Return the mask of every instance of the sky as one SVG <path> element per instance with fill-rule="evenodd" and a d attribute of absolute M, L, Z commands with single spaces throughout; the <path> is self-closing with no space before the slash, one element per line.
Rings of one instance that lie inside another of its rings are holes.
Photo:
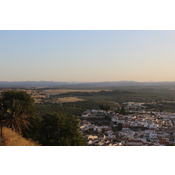
<path fill-rule="evenodd" d="M 0 81 L 57 81 L 70 82 L 74 81 L 79 82 L 91 82 L 114 81 L 137 81 L 141 82 L 150 81 L 175 81 L 175 31 L 130 31 L 108 30 L 104 31 L 100 30 L 79 31 L 69 30 L 65 31 L 57 30 L 49 31 L 39 30 L 35 31 L 31 30 L 18 31 L 14 30 L 5 31 L 1 30 L 0 33 Z"/>

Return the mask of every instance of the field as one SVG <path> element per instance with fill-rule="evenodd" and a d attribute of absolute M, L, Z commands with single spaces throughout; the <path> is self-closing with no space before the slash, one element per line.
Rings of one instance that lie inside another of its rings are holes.
<path fill-rule="evenodd" d="M 171 88 L 167 87 L 162 87 L 158 86 L 156 87 L 116 87 L 111 88 L 111 91 L 98 91 L 94 92 L 76 91 L 64 93 L 63 94 L 51 95 L 51 98 L 62 98 L 75 97 L 86 100 L 87 101 L 92 101 L 97 104 L 102 103 L 106 103 L 112 107 L 116 107 L 119 105 L 115 103 L 123 104 L 121 103 L 123 102 L 139 102 L 148 104 L 153 102 L 157 102 L 156 103 L 155 105 L 147 105 L 149 111 L 151 109 L 156 111 L 160 111 L 175 112 L 175 108 L 174 104 L 175 100 L 175 90 Z M 167 100 L 167 102 L 162 104 L 161 100 Z"/>
<path fill-rule="evenodd" d="M 61 98 L 53 98 L 45 100 L 45 102 L 56 103 L 61 103 L 74 102 L 81 101 L 85 101 L 85 100 L 80 98 L 74 97 L 65 97 Z"/>
<path fill-rule="evenodd" d="M 93 92 L 99 92 L 102 90 L 87 90 L 89 89 L 85 90 L 78 90 L 64 89 L 50 89 L 48 90 L 44 90 L 45 93 L 49 95 L 56 95 L 68 93 L 73 92 L 90 92 L 88 93 Z M 107 91 L 112 91 L 110 90 L 104 90 Z"/>
<path fill-rule="evenodd" d="M 47 98 L 50 97 L 52 95 L 57 95 L 70 93 L 77 92 L 85 92 L 89 93 L 94 92 L 100 92 L 101 90 L 83 90 L 79 90 L 63 89 L 50 89 L 44 90 L 38 89 L 40 90 L 34 89 L 2 89 L 0 92 L 3 92 L 8 90 L 23 91 L 27 92 L 34 100 L 34 103 L 41 103 L 45 102 L 50 103 L 63 103 L 70 102 L 85 101 L 84 99 L 76 97 L 67 97 L 57 98 L 51 97 L 53 98 Z M 110 90 L 104 90 L 107 91 L 112 91 Z"/>
<path fill-rule="evenodd" d="M 60 105 L 56 103 L 52 104 L 52 103 L 39 104 L 35 104 L 36 111 L 39 116 L 41 116 L 46 113 L 51 112 L 63 112 L 70 113 L 77 116 L 81 116 L 82 112 L 86 110 L 87 109 L 98 109 L 99 105 L 96 103 L 92 101 L 79 101 L 75 102 L 71 102 L 65 103 L 62 105 Z"/>
<path fill-rule="evenodd" d="M 97 110 L 100 103 L 107 104 L 111 107 L 117 107 L 123 103 L 121 102 L 139 102 L 148 104 L 154 102 L 157 104 L 153 105 L 147 105 L 147 109 L 150 110 L 162 111 L 173 112 L 175 111 L 175 91 L 174 87 L 154 86 L 148 87 L 134 86 L 132 87 L 108 87 L 92 89 L 93 88 L 85 89 L 65 89 L 67 88 L 61 89 L 55 88 L 21 89 L 14 89 L 13 90 L 18 90 L 26 91 L 35 100 L 34 102 L 36 106 L 40 106 L 38 109 L 41 107 L 43 111 L 45 111 L 42 107 L 51 104 L 55 104 L 53 111 L 57 111 L 58 108 L 56 106 L 63 102 L 66 107 L 61 109 L 61 111 L 72 111 L 71 113 L 76 114 L 74 115 L 79 115 L 82 110 L 91 109 L 95 107 Z M 79 104 L 84 107 L 74 107 L 68 105 Z M 1 91 L 12 90 L 10 89 L 1 89 Z M 167 101 L 166 103 L 162 103 L 161 100 Z M 51 111 L 50 106 L 48 111 Z M 91 102 L 94 105 L 90 105 Z M 87 106 L 84 104 L 88 104 Z"/>

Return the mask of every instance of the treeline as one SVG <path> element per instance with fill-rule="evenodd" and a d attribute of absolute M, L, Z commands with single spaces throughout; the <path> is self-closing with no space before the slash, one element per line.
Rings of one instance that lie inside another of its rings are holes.
<path fill-rule="evenodd" d="M 135 94 L 132 92 L 126 91 L 122 91 L 115 90 L 111 91 L 106 91 L 92 92 L 80 92 L 82 91 L 78 92 L 73 92 L 65 93 L 57 95 L 51 95 L 51 97 L 55 97 L 56 98 L 61 97 L 65 97 L 80 96 L 89 96 L 104 95 L 108 95 L 123 94 Z"/>

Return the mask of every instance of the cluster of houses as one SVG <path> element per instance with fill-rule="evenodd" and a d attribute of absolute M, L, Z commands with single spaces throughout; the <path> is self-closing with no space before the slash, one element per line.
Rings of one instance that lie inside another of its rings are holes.
<path fill-rule="evenodd" d="M 123 115 L 110 111 L 94 110 L 83 111 L 82 116 L 85 119 L 81 122 L 80 131 L 87 140 L 88 145 L 111 146 L 122 146 L 124 145 L 128 146 L 132 145 L 135 146 L 164 146 L 168 144 L 175 144 L 175 114 L 162 112 L 149 112 L 144 114 L 140 114 L 136 113 L 135 114 Z M 93 116 L 96 117 L 105 115 L 109 115 L 111 119 L 110 126 L 96 126 L 87 121 L 86 118 Z M 96 131 L 95 134 L 87 134 L 86 130 Z M 118 131 L 119 124 L 122 125 L 122 129 Z M 114 130 L 115 127 L 117 130 Z"/>
<path fill-rule="evenodd" d="M 145 103 L 141 103 L 131 102 L 123 102 L 122 105 L 123 103 L 126 107 L 126 109 L 142 109 L 147 107 L 143 106 Z"/>
<path fill-rule="evenodd" d="M 87 145 L 92 146 L 92 145 L 107 146 L 121 146 L 121 142 L 118 142 L 114 133 L 111 127 L 107 126 L 96 126 L 85 120 L 83 120 L 80 125 L 80 129 L 79 130 L 82 134 L 87 140 Z M 85 134 L 87 130 L 93 131 L 97 133 L 98 134 Z"/>
<path fill-rule="evenodd" d="M 98 118 L 102 118 L 106 116 L 107 114 L 109 116 L 117 114 L 115 112 L 102 110 L 87 110 L 83 112 L 81 116 L 83 118 L 88 118 L 86 117 L 90 118 L 94 118 L 92 117 Z"/>

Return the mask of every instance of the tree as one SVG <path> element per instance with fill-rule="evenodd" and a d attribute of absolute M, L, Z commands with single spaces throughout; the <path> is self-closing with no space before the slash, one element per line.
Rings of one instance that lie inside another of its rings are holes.
<path fill-rule="evenodd" d="M 164 106 L 159 106 L 159 111 L 162 112 L 164 111 Z"/>
<path fill-rule="evenodd" d="M 121 111 L 120 109 L 120 114 L 125 114 L 126 113 L 123 105 Z"/>
<path fill-rule="evenodd" d="M 106 103 L 105 110 L 108 110 L 108 105 Z"/>
<path fill-rule="evenodd" d="M 29 121 L 31 125 L 27 128 L 30 128 L 28 129 L 24 127 L 22 127 L 22 133 L 23 137 L 27 138 L 31 138 L 33 140 L 38 141 L 40 137 L 39 133 L 40 131 L 41 122 L 42 118 L 41 117 L 36 115 L 35 117 L 34 115 L 34 121 L 33 118 L 29 117 L 28 121 Z"/>
<path fill-rule="evenodd" d="M 21 133 L 21 130 L 22 126 L 26 127 L 28 130 L 28 126 L 31 125 L 29 121 L 27 120 L 29 116 L 28 111 L 28 109 L 26 103 L 28 102 L 17 100 L 19 99 L 11 99 L 13 100 L 5 101 L 4 104 L 7 108 L 8 107 L 5 111 L 4 118 L 2 122 L 5 126 L 13 128 L 11 129 L 17 131 L 20 133 Z M 31 114 L 30 117 L 32 117 Z"/>
<path fill-rule="evenodd" d="M 21 101 L 25 101 L 25 104 L 24 104 L 26 108 L 27 109 L 25 109 L 28 115 L 29 117 L 29 115 L 34 116 L 36 113 L 35 108 L 33 104 L 34 100 L 30 95 L 23 91 L 19 91 L 19 92 L 11 90 L 12 91 L 7 91 L 3 93 L 3 97 L 2 102 L 3 100 L 3 105 L 4 111 L 7 111 L 8 107 L 9 108 L 8 104 L 10 104 L 5 102 L 10 101 L 12 102 L 13 99 Z"/>
<path fill-rule="evenodd" d="M 42 121 L 41 120 L 40 136 L 40 140 L 37 140 L 41 143 L 40 144 L 47 146 L 82 146 L 86 145 L 86 139 L 84 138 L 83 137 L 79 131 L 79 125 L 80 121 L 77 117 L 70 114 L 58 113 L 49 113 L 44 115 Z"/>
<path fill-rule="evenodd" d="M 102 129 L 102 134 L 105 134 L 106 132 L 106 131 L 103 127 Z"/>
<path fill-rule="evenodd" d="M 106 105 L 108 104 L 104 105 L 102 104 L 104 103 L 100 104 L 99 105 L 99 109 L 108 111 L 109 109 L 110 111 L 110 106 Z"/>
<path fill-rule="evenodd" d="M 119 123 L 118 126 L 118 130 L 121 131 L 122 129 L 122 123 Z"/>
<path fill-rule="evenodd" d="M 4 110 L 3 121 L 4 125 L 5 125 L 20 132 L 21 134 L 22 129 L 28 128 L 28 127 L 32 125 L 30 123 L 33 118 L 36 114 L 35 108 L 33 104 L 34 100 L 30 95 L 23 91 L 19 91 L 19 92 L 11 90 L 12 91 L 9 91 L 3 92 L 3 100 L 2 98 L 3 104 L 3 112 Z M 31 121 L 28 121 L 29 120 Z"/>
<path fill-rule="evenodd" d="M 105 119 L 106 120 L 111 120 L 111 119 L 108 114 L 107 116 L 106 114 Z"/>

